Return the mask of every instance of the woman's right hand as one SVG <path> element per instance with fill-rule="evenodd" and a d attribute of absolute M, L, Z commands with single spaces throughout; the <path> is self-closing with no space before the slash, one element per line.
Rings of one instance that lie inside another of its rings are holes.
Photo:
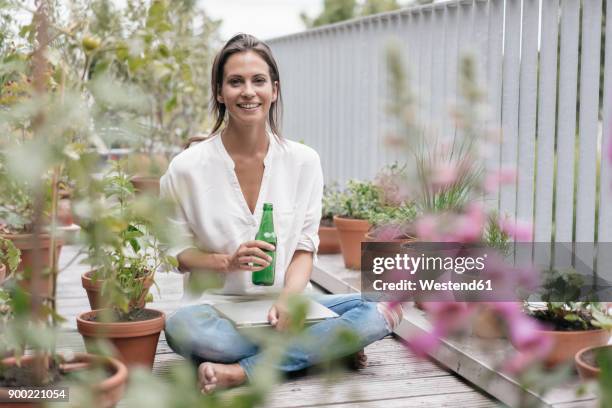
<path fill-rule="evenodd" d="M 275 249 L 274 245 L 260 240 L 253 240 L 242 243 L 234 254 L 228 256 L 228 265 L 227 270 L 230 271 L 235 270 L 258 271 L 263 269 L 270 265 L 272 258 L 263 251 L 268 250 L 270 251 Z"/>

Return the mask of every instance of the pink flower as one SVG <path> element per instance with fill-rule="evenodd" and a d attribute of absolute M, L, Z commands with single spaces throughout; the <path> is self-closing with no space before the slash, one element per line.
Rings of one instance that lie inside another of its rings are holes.
<path fill-rule="evenodd" d="M 532 227 L 531 223 L 519 220 L 513 220 L 506 218 L 500 218 L 499 223 L 501 230 L 519 242 L 531 242 L 533 238 Z"/>
<path fill-rule="evenodd" d="M 390 241 L 396 239 L 404 234 L 404 233 L 400 225 L 390 225 L 386 225 L 376 229 L 374 232 L 374 236 L 381 241 Z"/>
<path fill-rule="evenodd" d="M 418 238 L 422 241 L 427 241 L 434 242 L 438 240 L 437 227 L 436 218 L 431 215 L 426 215 L 419 218 L 416 222 L 416 233 Z"/>
<path fill-rule="evenodd" d="M 457 179 L 459 173 L 456 165 L 452 163 L 439 163 L 433 168 L 432 172 L 431 185 L 436 189 L 443 189 L 453 184 Z"/>
<path fill-rule="evenodd" d="M 489 192 L 493 192 L 497 190 L 500 185 L 514 183 L 516 179 L 516 173 L 515 169 L 507 168 L 503 168 L 499 170 L 494 172 L 493 172 L 487 176 L 484 183 L 484 187 L 485 191 Z"/>
<path fill-rule="evenodd" d="M 457 329 L 463 325 L 468 320 L 475 309 L 475 304 L 462 302 L 448 301 L 444 302 L 423 302 L 423 308 L 434 321 L 434 325 L 440 327 L 439 333 L 440 332 L 448 333 Z"/>
<path fill-rule="evenodd" d="M 470 204 L 465 215 L 458 217 L 457 225 L 452 240 L 454 242 L 470 242 L 479 241 L 482 235 L 486 220 L 486 216 L 484 209 L 480 203 L 474 203 L 476 202 Z"/>

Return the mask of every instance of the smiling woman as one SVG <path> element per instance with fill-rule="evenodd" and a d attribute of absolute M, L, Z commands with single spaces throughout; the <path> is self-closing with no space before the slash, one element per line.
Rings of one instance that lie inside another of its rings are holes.
<path fill-rule="evenodd" d="M 266 116 L 270 129 L 275 135 L 280 136 L 279 124 L 282 116 L 282 99 L 280 89 L 280 77 L 277 65 L 268 46 L 251 36 L 239 35 L 230 40 L 227 44 L 215 58 L 212 69 L 211 86 L 211 100 L 215 117 L 215 123 L 211 132 L 214 135 L 221 127 L 226 119 L 226 114 L 233 115 L 233 119 L 240 122 L 242 117 L 239 113 L 258 113 L 248 119 L 244 124 L 265 124 Z M 232 41 L 239 38 L 243 41 Z"/>
<path fill-rule="evenodd" d="M 290 327 L 289 298 L 310 289 L 309 281 L 319 242 L 318 231 L 322 211 L 323 177 L 319 156 L 312 148 L 280 137 L 281 86 L 277 65 L 268 46 L 250 35 L 240 34 L 229 40 L 214 60 L 212 72 L 212 104 L 216 119 L 211 136 L 175 157 L 161 180 L 161 194 L 176 202 L 176 211 L 170 222 L 177 227 L 182 242 L 168 253 L 177 257 L 179 269 L 197 276 L 207 272 L 220 275 L 224 282 L 221 293 L 207 293 L 207 303 L 247 300 L 255 295 L 272 295 L 278 298 L 267 314 L 269 324 L 281 332 Z M 239 385 L 253 376 L 256 365 L 262 362 L 259 346 L 237 331 L 230 321 L 220 317 L 214 309 L 198 300 L 196 304 L 179 309 L 166 323 L 166 339 L 173 350 L 198 363 L 200 385 L 205 393 L 219 387 Z M 315 299 L 341 316 L 314 324 L 305 330 L 305 337 L 313 341 L 290 347 L 278 369 L 284 372 L 300 370 L 329 358 L 341 357 L 357 352 L 368 344 L 389 334 L 398 319 L 387 319 L 384 311 L 356 295 L 343 296 L 326 295 Z M 273 206 L 273 221 L 276 245 L 255 239 L 264 206 L 269 203 Z M 274 280 L 270 286 L 258 286 L 253 283 L 252 274 L 269 266 L 275 264 Z M 356 340 L 347 346 L 346 330 L 354 331 Z M 359 352 L 357 364 L 363 364 L 364 354 Z M 273 258 L 268 251 L 276 251 Z"/>

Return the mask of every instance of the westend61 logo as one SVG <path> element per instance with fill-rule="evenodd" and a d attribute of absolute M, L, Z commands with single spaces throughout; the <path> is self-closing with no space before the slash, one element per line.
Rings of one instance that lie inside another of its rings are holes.
<path fill-rule="evenodd" d="M 361 285 L 363 297 L 371 301 L 456 301 L 485 302 L 497 301 L 504 302 L 521 300 L 557 302 L 580 301 L 612 301 L 612 255 L 612 243 L 595 244 L 587 243 L 513 243 L 503 250 L 472 244 L 428 242 L 393 243 L 377 242 L 363 242 L 362 246 Z"/>

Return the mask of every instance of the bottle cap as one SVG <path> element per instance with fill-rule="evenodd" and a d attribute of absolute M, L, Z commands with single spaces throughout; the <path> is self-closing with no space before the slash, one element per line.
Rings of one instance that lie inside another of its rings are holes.
<path fill-rule="evenodd" d="M 264 203 L 263 208 L 264 211 L 268 210 L 269 211 L 273 210 L 273 204 L 271 203 Z"/>

